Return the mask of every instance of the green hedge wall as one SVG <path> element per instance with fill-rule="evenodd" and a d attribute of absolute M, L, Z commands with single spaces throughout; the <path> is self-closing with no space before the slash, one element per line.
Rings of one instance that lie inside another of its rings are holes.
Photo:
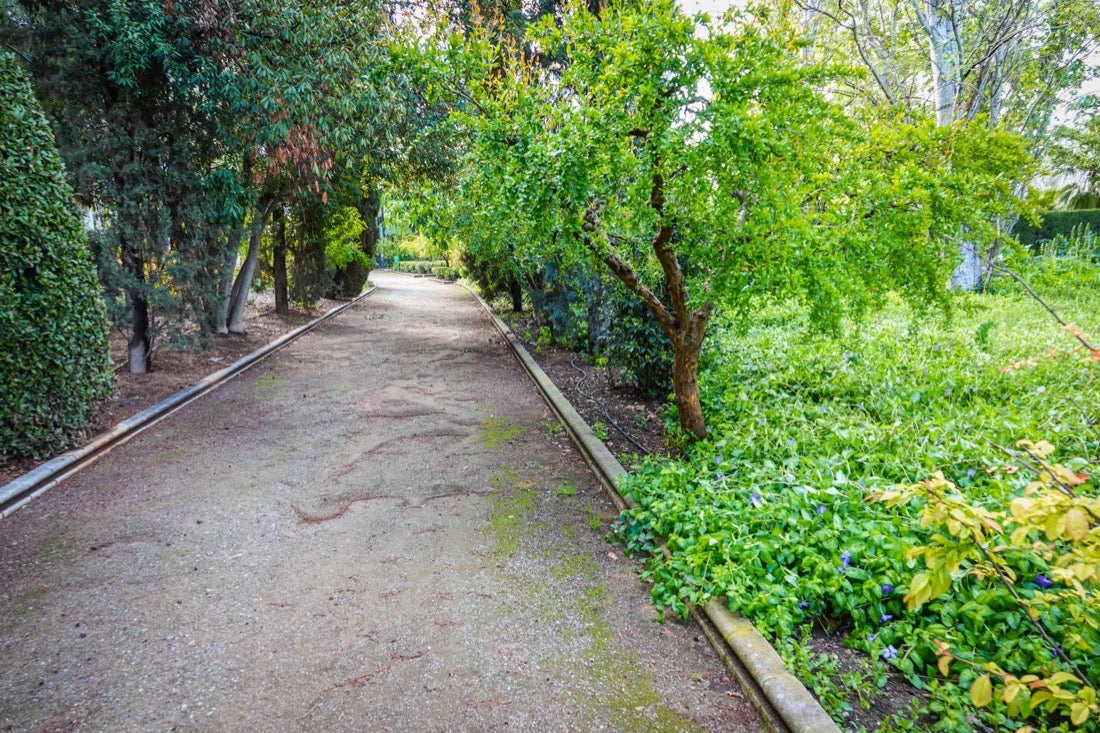
<path fill-rule="evenodd" d="M 42 457 L 66 446 L 84 423 L 91 408 L 112 391 L 113 382 L 109 356 L 107 317 L 85 232 L 65 177 L 51 130 L 31 90 L 28 78 L 10 52 L 0 52 L 0 197 L 0 461 L 23 456 Z"/>
<path fill-rule="evenodd" d="M 1081 225 L 1088 227 L 1100 237 L 1100 209 L 1085 209 L 1083 210 L 1053 211 L 1045 213 L 1039 226 L 1033 226 L 1021 218 L 1017 223 L 1012 232 L 1013 236 L 1022 244 L 1030 248 L 1043 241 L 1052 239 L 1059 235 L 1068 237 L 1074 229 Z"/>
<path fill-rule="evenodd" d="M 445 267 L 447 264 L 445 260 L 410 260 L 397 262 L 396 271 L 414 274 L 432 274 L 433 268 L 440 267 Z"/>

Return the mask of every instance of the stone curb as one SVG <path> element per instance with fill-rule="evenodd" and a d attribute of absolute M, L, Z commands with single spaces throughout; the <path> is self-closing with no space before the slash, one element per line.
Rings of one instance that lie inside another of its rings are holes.
<path fill-rule="evenodd" d="M 36 497 L 52 488 L 79 470 L 190 402 L 244 371 L 267 356 L 298 338 L 328 319 L 341 313 L 375 291 L 376 287 L 372 286 L 368 291 L 320 316 L 196 383 L 166 398 L 98 435 L 83 447 L 71 450 L 56 457 L 0 487 L 0 518 L 5 518 Z"/>
<path fill-rule="evenodd" d="M 719 599 L 711 599 L 703 609 L 692 607 L 691 614 L 727 668 L 738 680 L 743 690 L 760 712 L 769 730 L 795 733 L 840 733 L 840 729 L 801 682 L 789 672 L 771 644 L 760 635 L 749 620 L 733 615 Z M 620 510 L 632 507 L 635 503 L 630 495 L 623 496 L 618 492 L 617 480 L 626 471 L 565 398 L 509 328 L 469 286 L 462 284 L 479 302 L 568 432 L 572 440 Z"/>

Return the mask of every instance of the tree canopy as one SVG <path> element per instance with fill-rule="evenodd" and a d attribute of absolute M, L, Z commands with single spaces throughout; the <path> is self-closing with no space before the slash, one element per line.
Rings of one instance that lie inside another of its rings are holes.
<path fill-rule="evenodd" d="M 716 309 L 744 316 L 762 299 L 794 295 L 806 299 L 822 325 L 832 325 L 847 311 L 859 312 L 889 288 L 898 287 L 925 300 L 942 300 L 946 251 L 954 237 L 990 234 L 989 215 L 1010 209 L 1012 173 L 1021 173 L 1026 159 L 1021 140 L 981 125 L 959 124 L 943 128 L 890 111 L 875 113 L 843 109 L 826 90 L 842 78 L 837 71 L 805 62 L 795 27 L 764 12 L 731 14 L 719 22 L 691 20 L 668 1 L 609 4 L 597 15 L 576 4 L 530 28 L 523 43 L 478 41 L 470 47 L 470 102 L 459 115 L 470 133 L 457 201 L 468 210 L 461 220 L 475 243 L 513 253 L 520 261 L 589 259 L 601 263 L 643 302 L 673 344 L 673 384 L 681 425 L 690 435 L 705 435 L 695 375 L 708 321 Z"/>

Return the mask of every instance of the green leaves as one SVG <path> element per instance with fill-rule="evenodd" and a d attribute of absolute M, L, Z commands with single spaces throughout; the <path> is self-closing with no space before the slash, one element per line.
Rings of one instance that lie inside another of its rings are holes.
<path fill-rule="evenodd" d="M 1081 421 L 1100 410 L 1094 370 L 1038 304 L 1021 297 L 1004 295 L 960 298 L 951 321 L 918 317 L 889 296 L 885 310 L 847 327 L 837 339 L 812 334 L 805 308 L 789 302 L 756 308 L 754 320 L 740 329 L 720 322 L 703 364 L 704 401 L 713 436 L 679 460 L 653 460 L 622 483 L 640 505 L 624 516 L 633 536 L 670 537 L 671 558 L 653 557 L 646 565 L 655 604 L 680 612 L 699 588 L 724 597 L 781 645 L 805 623 L 851 628 L 846 644 L 866 651 L 879 664 L 889 664 L 932 693 L 945 730 L 970 731 L 976 715 L 990 728 L 1015 730 L 1030 713 L 1034 679 L 1016 688 L 982 665 L 988 660 L 1022 680 L 1027 670 L 1056 665 L 1051 649 L 975 547 L 978 541 L 993 549 L 1012 542 L 1004 571 L 1024 598 L 1049 600 L 1039 611 L 1055 625 L 1051 637 L 1086 670 L 1100 647 L 1092 607 L 1066 600 L 1075 582 L 1096 585 L 1088 563 L 1070 552 L 1064 562 L 1037 556 L 1035 547 L 1068 547 L 1078 510 L 1089 515 L 1085 498 L 1054 497 L 1042 505 L 1026 489 L 1038 477 L 1023 467 L 1031 454 L 1048 462 L 1048 475 L 1079 490 L 1096 471 L 1092 463 L 1054 460 L 1053 444 L 1064 443 L 1078 456 L 1095 449 L 1096 437 Z M 920 525 L 933 500 L 924 494 L 903 496 L 897 487 L 927 476 L 930 488 L 974 506 L 966 508 L 942 501 L 934 507 L 943 526 Z M 1059 299 L 1054 306 L 1092 331 L 1099 310 L 1092 290 Z M 991 700 L 976 713 L 969 690 L 980 675 L 989 675 Z M 1034 436 L 1012 462 L 990 445 L 1012 445 L 1021 436 Z M 1046 518 L 1053 511 L 1066 518 L 1053 541 L 1046 538 Z M 1059 348 L 1028 367 L 1006 368 L 1046 348 L 1047 341 Z M 1016 542 L 1007 513 L 1033 526 Z M 976 345 L 973 334 L 981 323 L 991 324 L 985 344 Z M 939 547 L 937 535 L 946 543 L 933 559 L 911 547 Z M 1016 709 L 1001 694 L 1016 689 Z M 1062 409 L 1069 394 L 1079 406 Z"/>
<path fill-rule="evenodd" d="M 68 186 L 49 126 L 13 53 L 0 52 L 0 94 L 6 103 L 0 107 L 0 223 L 0 387 L 0 460 L 21 456 L 42 456 L 67 445 L 95 404 L 110 393 L 113 385 L 108 353 L 106 315 L 81 221 L 72 204 L 72 189 Z"/>

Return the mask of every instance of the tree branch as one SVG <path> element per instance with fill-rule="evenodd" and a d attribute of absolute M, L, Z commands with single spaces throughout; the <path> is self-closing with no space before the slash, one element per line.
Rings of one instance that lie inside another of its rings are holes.
<path fill-rule="evenodd" d="M 1087 349 L 1093 354 L 1100 354 L 1099 350 L 1087 341 L 1079 331 L 1071 329 L 1070 325 L 1044 300 L 1015 272 L 1003 266 L 998 266 L 996 269 L 998 273 L 1006 274 L 1021 285 L 1027 293 L 1049 312 L 1061 326 L 1067 330 Z"/>

